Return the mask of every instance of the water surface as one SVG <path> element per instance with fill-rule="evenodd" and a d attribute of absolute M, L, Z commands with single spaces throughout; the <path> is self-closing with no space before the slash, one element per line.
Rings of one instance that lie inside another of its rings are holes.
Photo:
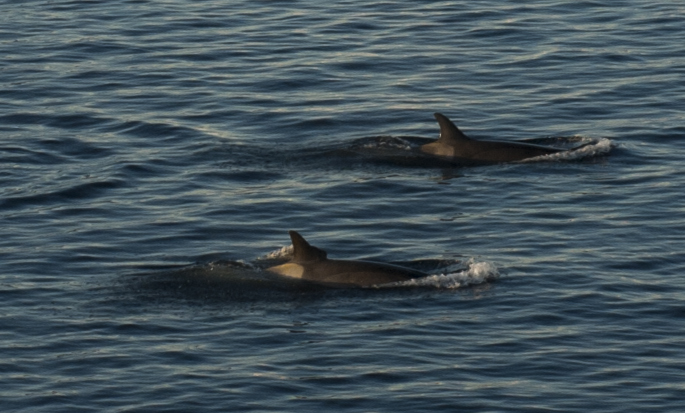
<path fill-rule="evenodd" d="M 685 298 L 684 176 L 685 94 L 684 7 L 675 2 L 622 1 L 613 3 L 540 1 L 416 2 L 188 1 L 184 0 L 101 2 L 55 0 L 0 4 L 0 223 L 4 235 L 0 241 L 0 398 L 5 411 L 57 412 L 104 411 L 459 411 L 584 412 L 683 411 L 685 395 Z M 357 152 L 361 141 L 373 152 L 403 137 L 438 138 L 433 112 L 442 112 L 473 138 L 605 143 L 604 149 L 583 157 L 468 168 L 383 162 Z M 378 260 L 429 269 L 437 278 L 423 285 L 376 289 L 327 289 L 270 278 L 260 271 L 269 259 L 282 258 L 292 228 L 335 258 Z"/>

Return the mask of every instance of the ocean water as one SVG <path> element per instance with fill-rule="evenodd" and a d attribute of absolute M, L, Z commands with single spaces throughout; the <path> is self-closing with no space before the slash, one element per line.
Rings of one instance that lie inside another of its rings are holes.
<path fill-rule="evenodd" d="M 681 412 L 685 410 L 685 173 L 685 5 L 674 1 L 425 1 L 365 2 L 132 0 L 128 1 L 25 1 L 0 3 L 0 409 L 4 412 L 223 412 L 227 411 L 500 412 Z M 397 263 L 430 272 L 428 278 L 382 288 L 334 289 L 272 277 L 263 268 L 289 256 L 288 230 L 297 230 L 332 257 Z M 411 143 L 439 135 L 433 112 L 445 113 L 470 137 L 534 142 L 581 150 L 548 159 L 477 167 L 413 161 Z"/>

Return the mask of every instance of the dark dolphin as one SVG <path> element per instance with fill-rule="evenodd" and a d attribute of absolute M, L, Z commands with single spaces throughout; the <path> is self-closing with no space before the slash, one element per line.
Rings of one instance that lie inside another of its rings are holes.
<path fill-rule="evenodd" d="M 290 262 L 269 268 L 266 271 L 285 276 L 333 286 L 349 286 L 366 287 L 408 280 L 429 275 L 420 271 L 395 265 L 368 261 L 334 260 L 328 259 L 325 251 L 312 246 L 296 231 L 289 231 L 294 250 L 293 257 Z"/>
<path fill-rule="evenodd" d="M 564 150 L 537 145 L 523 143 L 500 141 L 475 140 L 466 136 L 445 116 L 439 113 L 434 114 L 440 126 L 440 136 L 438 140 L 421 146 L 420 150 L 425 153 L 452 160 L 467 163 L 486 164 L 518 161 L 539 156 L 557 153 Z"/>

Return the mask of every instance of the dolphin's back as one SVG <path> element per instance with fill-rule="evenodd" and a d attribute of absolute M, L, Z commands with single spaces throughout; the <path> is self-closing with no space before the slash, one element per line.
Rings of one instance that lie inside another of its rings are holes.
<path fill-rule="evenodd" d="M 468 137 L 462 132 L 446 117 L 437 112 L 435 116 L 440 126 L 440 136 L 437 141 L 426 144 L 421 147 L 422 152 L 467 163 L 495 163 L 516 161 L 559 152 L 559 149 L 524 143 L 499 141 L 476 140 Z"/>
<path fill-rule="evenodd" d="M 371 286 L 404 281 L 428 275 L 420 271 L 390 264 L 365 261 L 329 260 L 325 260 L 308 265 L 304 265 L 304 272 L 301 278 L 307 280 L 330 284 L 340 284 L 362 286 Z"/>
<path fill-rule="evenodd" d="M 329 260 L 325 251 L 312 246 L 296 231 L 289 231 L 293 245 L 293 259 L 289 262 L 268 268 L 267 271 L 284 276 L 330 285 L 349 286 L 358 286 L 365 287 L 403 281 L 428 275 L 420 271 L 395 265 L 368 261 Z"/>
<path fill-rule="evenodd" d="M 536 145 L 516 142 L 494 141 L 480 141 L 472 140 L 466 144 L 455 149 L 455 157 L 469 158 L 475 161 L 492 162 L 510 162 L 560 152 L 560 149 L 552 148 Z"/>

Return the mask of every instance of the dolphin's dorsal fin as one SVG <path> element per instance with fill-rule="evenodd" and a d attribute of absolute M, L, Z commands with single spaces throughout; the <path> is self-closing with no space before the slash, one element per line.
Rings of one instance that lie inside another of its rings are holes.
<path fill-rule="evenodd" d="M 297 262 L 303 262 L 324 260 L 327 258 L 327 254 L 324 250 L 311 246 L 298 232 L 290 230 L 289 234 L 291 238 L 294 251 L 292 261 Z"/>
<path fill-rule="evenodd" d="M 460 142 L 467 141 L 471 140 L 458 129 L 454 123 L 445 116 L 440 113 L 435 113 L 434 115 L 440 126 L 440 136 L 437 142 L 448 145 L 453 146 Z"/>

